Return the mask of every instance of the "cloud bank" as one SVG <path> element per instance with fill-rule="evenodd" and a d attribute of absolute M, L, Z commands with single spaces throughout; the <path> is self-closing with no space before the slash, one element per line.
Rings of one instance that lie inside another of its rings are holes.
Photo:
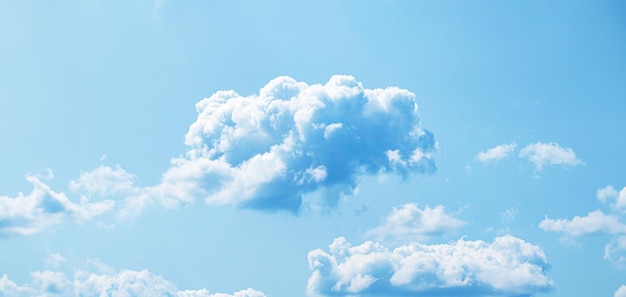
<path fill-rule="evenodd" d="M 309 252 L 308 259 L 312 274 L 308 280 L 307 291 L 310 296 L 402 296 L 423 294 L 429 296 L 466 296 L 470 295 L 525 296 L 550 289 L 554 284 L 545 274 L 549 266 L 541 248 L 512 236 L 496 237 L 493 242 L 459 240 L 451 243 L 429 245 L 414 243 L 397 247 L 391 250 L 378 243 L 369 241 L 354 247 L 344 237 L 336 238 L 329 247 L 329 252 L 318 249 Z"/>
<path fill-rule="evenodd" d="M 467 223 L 445 213 L 445 209 L 441 204 L 433 208 L 426 206 L 422 209 L 418 208 L 417 204 L 409 203 L 393 209 L 386 219 L 384 224 L 368 231 L 365 235 L 380 241 L 394 243 L 402 243 L 418 241 L 420 242 L 427 241 L 432 237 L 439 236 L 452 233 Z"/>
<path fill-rule="evenodd" d="M 95 260 L 94 265 L 97 271 L 90 271 L 82 269 L 75 270 L 72 279 L 68 278 L 63 272 L 47 271 L 36 271 L 31 273 L 32 283 L 20 286 L 11 281 L 5 273 L 0 280 L 0 296 L 12 297 L 33 296 L 57 296 L 61 297 L 80 296 L 109 296 L 113 297 L 134 296 L 177 297 L 265 297 L 265 293 L 250 288 L 230 294 L 222 293 L 211 293 L 207 289 L 191 290 L 178 290 L 174 284 L 157 275 L 146 270 L 137 271 L 126 269 L 116 273 L 109 267 Z"/>

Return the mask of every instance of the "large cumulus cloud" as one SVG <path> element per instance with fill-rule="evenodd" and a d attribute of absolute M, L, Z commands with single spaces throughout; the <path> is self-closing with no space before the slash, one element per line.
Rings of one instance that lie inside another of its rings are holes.
<path fill-rule="evenodd" d="M 185 190 L 204 196 L 207 203 L 218 204 L 233 203 L 257 209 L 283 209 L 296 212 L 300 209 L 303 195 L 321 190 L 324 206 L 333 206 L 341 195 L 352 193 L 358 182 L 359 176 L 383 171 L 397 173 L 405 176 L 411 173 L 430 173 L 436 169 L 431 154 L 436 146 L 433 134 L 421 127 L 415 95 L 409 91 L 395 87 L 380 89 L 366 89 L 351 76 L 334 76 L 325 84 L 308 85 L 288 77 L 279 77 L 271 81 L 255 95 L 242 96 L 233 91 L 220 91 L 197 103 L 198 116 L 187 132 L 184 142 L 190 147 L 186 155 L 173 161 L 173 165 L 163 176 L 163 183 L 192 185 Z"/>
<path fill-rule="evenodd" d="M 343 237 L 335 239 L 329 248 L 329 253 L 320 249 L 311 251 L 307 257 L 312 274 L 308 281 L 307 291 L 310 296 L 406 296 L 410 295 L 431 296 L 526 296 L 550 289 L 554 283 L 545 274 L 549 266 L 541 248 L 516 237 L 509 235 L 497 238 L 491 243 L 461 239 L 455 242 L 429 245 L 418 243 L 413 243 L 390 249 L 378 243 L 369 241 L 354 247 Z"/>

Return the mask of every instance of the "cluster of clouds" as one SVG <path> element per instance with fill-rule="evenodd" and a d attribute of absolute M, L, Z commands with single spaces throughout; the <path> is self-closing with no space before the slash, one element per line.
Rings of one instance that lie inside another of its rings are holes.
<path fill-rule="evenodd" d="M 561 165 L 572 166 L 583 165 L 584 163 L 579 159 L 571 148 L 564 148 L 556 143 L 548 143 L 538 142 L 536 143 L 529 144 L 520 150 L 518 154 L 518 157 L 526 159 L 534 164 L 536 172 L 542 170 L 545 165 Z M 509 143 L 507 144 L 502 144 L 479 153 L 476 155 L 476 159 L 480 162 L 485 163 L 505 159 L 513 155 L 517 147 L 517 143 Z"/>
<path fill-rule="evenodd" d="M 311 296 L 400 296 L 421 294 L 434 296 L 471 295 L 524 296 L 551 289 L 554 283 L 546 275 L 549 265 L 542 249 L 523 240 L 509 235 L 495 238 L 491 243 L 478 240 L 474 241 L 463 238 L 453 242 L 436 244 L 426 244 L 421 242 L 453 231 L 461 227 L 464 222 L 446 213 L 441 205 L 432 208 L 428 207 L 421 209 L 414 204 L 407 204 L 393 210 L 381 226 L 368 232 L 378 234 L 389 232 L 384 238 L 389 244 L 371 241 L 354 246 L 342 237 L 336 238 L 329 247 L 328 252 L 321 249 L 310 251 L 308 257 L 309 266 L 312 272 L 307 285 L 307 293 Z M 397 240 L 388 240 L 387 236 L 391 237 L 398 236 L 400 240 L 409 242 L 398 245 Z"/>
<path fill-rule="evenodd" d="M 230 294 L 224 293 L 212 293 L 206 289 L 192 290 L 178 290 L 174 284 L 160 276 L 145 270 L 138 271 L 126 269 L 116 272 L 110 267 L 96 260 L 88 260 L 91 271 L 86 269 L 76 269 L 70 279 L 64 272 L 46 270 L 42 271 L 35 271 L 31 273 L 32 282 L 28 284 L 19 285 L 14 282 L 5 274 L 0 278 L 0 296 L 12 297 L 31 296 L 56 296 L 60 297 L 81 296 L 105 296 L 114 297 L 137 296 L 174 297 L 265 297 L 265 293 L 250 288 Z"/>
<path fill-rule="evenodd" d="M 599 201 L 604 204 L 609 203 L 611 212 L 607 213 L 599 209 L 594 210 L 583 216 L 575 216 L 570 219 L 554 219 L 547 217 L 541 221 L 539 227 L 547 232 L 555 232 L 564 234 L 563 239 L 568 239 L 576 237 L 594 234 L 608 234 L 612 237 L 609 243 L 605 244 L 604 258 L 618 266 L 626 266 L 626 223 L 623 222 L 623 216 L 626 212 L 625 206 L 626 198 L 626 186 L 619 193 L 611 184 L 597 190 L 596 196 Z"/>
<path fill-rule="evenodd" d="M 626 267 L 626 224 L 623 220 L 626 212 L 626 186 L 619 191 L 611 184 L 597 190 L 596 197 L 601 203 L 610 205 L 610 214 L 598 209 L 591 211 L 586 216 L 575 216 L 570 219 L 552 219 L 547 217 L 541 221 L 539 227 L 547 232 L 555 232 L 564 234 L 562 238 L 568 242 L 571 238 L 595 234 L 607 234 L 611 236 L 610 241 L 605 245 L 604 254 L 604 259 L 619 267 Z M 626 297 L 626 285 L 622 285 L 614 294 L 614 297 Z"/>
<path fill-rule="evenodd" d="M 136 176 L 120 166 L 102 165 L 93 170 L 82 172 L 76 180 L 70 182 L 69 190 L 80 197 L 80 203 L 70 201 L 65 194 L 54 192 L 33 175 L 26 178 L 34 185 L 33 193 L 16 197 L 0 196 L 0 234 L 32 234 L 61 221 L 65 217 L 87 220 L 97 215 L 114 210 L 119 218 L 126 219 L 138 216 L 146 206 L 156 203 L 168 207 L 193 203 L 199 198 L 210 204 L 235 204 L 242 207 L 264 210 L 283 210 L 297 214 L 304 208 L 303 195 L 318 192 L 322 198 L 314 202 L 317 208 L 333 208 L 342 196 L 353 193 L 361 176 L 382 173 L 398 174 L 405 177 L 411 174 L 429 174 L 436 170 L 433 154 L 437 146 L 432 133 L 421 127 L 416 96 L 407 90 L 394 87 L 379 89 L 366 89 L 351 76 L 332 76 L 327 83 L 310 85 L 284 76 L 272 80 L 255 95 L 242 96 L 233 91 L 220 91 L 196 104 L 198 115 L 185 136 L 187 153 L 171 160 L 171 166 L 162 174 L 160 182 L 151 186 L 137 186 Z"/>

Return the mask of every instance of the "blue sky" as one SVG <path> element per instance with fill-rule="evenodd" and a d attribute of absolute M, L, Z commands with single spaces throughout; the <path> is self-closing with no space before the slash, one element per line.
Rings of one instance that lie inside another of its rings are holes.
<path fill-rule="evenodd" d="M 626 296 L 626 160 L 623 156 L 626 101 L 626 5 L 620 1 L 527 1 L 523 2 L 397 1 L 336 1 L 293 2 L 133 0 L 97 1 L 8 1 L 0 2 L 0 168 L 0 296 L 403 296 L 417 294 L 432 296 Z"/>

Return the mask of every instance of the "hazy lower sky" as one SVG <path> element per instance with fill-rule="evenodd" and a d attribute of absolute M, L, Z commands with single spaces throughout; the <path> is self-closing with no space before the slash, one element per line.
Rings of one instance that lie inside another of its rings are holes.
<path fill-rule="evenodd" d="M 190 297 L 373 296 L 626 296 L 626 189 L 624 148 L 626 139 L 626 4 L 622 1 L 310 1 L 211 1 L 137 0 L 27 1 L 7 0 L 0 2 L 0 296 L 167 296 Z"/>

